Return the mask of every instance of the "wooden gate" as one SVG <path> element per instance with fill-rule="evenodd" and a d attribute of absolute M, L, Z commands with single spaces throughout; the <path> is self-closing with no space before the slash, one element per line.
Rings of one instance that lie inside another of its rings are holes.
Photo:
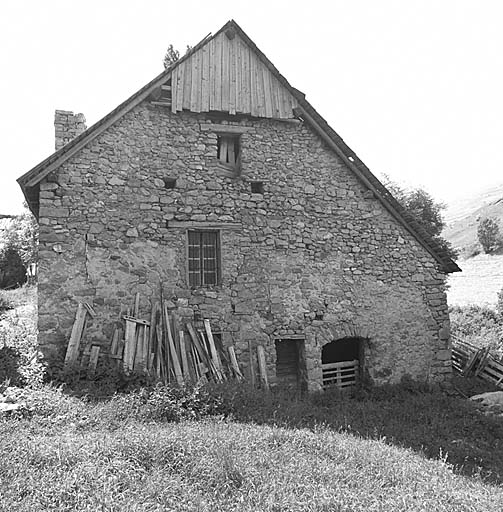
<path fill-rule="evenodd" d="M 358 380 L 359 368 L 359 360 L 352 360 L 350 361 L 343 361 L 339 362 L 322 364 L 322 376 L 324 389 L 334 387 L 340 389 L 349 388 L 355 386 Z"/>

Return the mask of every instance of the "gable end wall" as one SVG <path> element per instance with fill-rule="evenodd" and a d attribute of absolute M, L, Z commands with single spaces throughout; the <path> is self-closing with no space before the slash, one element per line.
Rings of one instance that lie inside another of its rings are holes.
<path fill-rule="evenodd" d="M 269 374 L 275 379 L 275 338 L 304 334 L 306 366 L 310 389 L 316 389 L 321 381 L 321 348 L 325 343 L 347 335 L 366 338 L 365 367 L 369 377 L 377 383 L 396 382 L 406 373 L 417 379 L 440 381 L 450 373 L 449 330 L 444 278 L 433 258 L 398 224 L 364 186 L 306 125 L 263 119 L 240 121 L 248 129 L 241 137 L 241 176 L 232 176 L 216 162 L 217 134 L 200 126 L 212 121 L 206 114 L 176 113 L 145 103 L 135 108 L 41 183 L 40 208 L 39 326 L 41 347 L 49 359 L 63 356 L 79 300 L 91 303 L 98 315 L 87 327 L 87 340 L 108 350 L 113 328 L 137 292 L 141 292 L 141 315 L 148 319 L 152 302 L 158 300 L 160 285 L 182 319 L 210 318 L 214 329 L 222 332 L 224 344 L 234 343 L 239 360 L 246 371 L 248 340 L 265 345 Z M 186 275 L 186 230 L 172 223 L 185 222 L 238 224 L 241 228 L 221 229 L 222 261 L 222 285 L 214 289 L 189 290 Z M 264 181 L 264 195 L 250 193 L 251 180 Z M 175 190 L 163 187 L 163 177 L 177 178 Z"/>

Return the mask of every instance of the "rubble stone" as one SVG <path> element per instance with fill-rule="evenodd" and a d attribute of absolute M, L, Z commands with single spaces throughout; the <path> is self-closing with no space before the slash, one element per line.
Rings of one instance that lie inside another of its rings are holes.
<path fill-rule="evenodd" d="M 78 302 L 86 299 L 98 313 L 86 330 L 89 342 L 108 351 L 112 329 L 123 310 L 134 303 L 134 293 L 142 291 L 141 316 L 146 319 L 162 285 L 163 296 L 179 309 L 182 322 L 210 318 L 215 332 L 221 332 L 226 343 L 233 343 L 241 365 L 248 371 L 248 340 L 264 345 L 271 381 L 275 381 L 275 338 L 304 335 L 303 353 L 308 389 L 321 388 L 321 350 L 325 343 L 347 336 L 365 337 L 363 365 L 368 376 L 377 383 L 398 382 L 405 373 L 420 380 L 439 381 L 449 378 L 444 362 L 449 355 L 448 314 L 445 292 L 445 277 L 430 254 L 390 215 L 376 198 L 306 124 L 293 124 L 270 119 L 214 120 L 210 115 L 171 111 L 145 102 L 137 106 L 65 162 L 41 184 L 40 225 L 39 322 L 41 348 L 49 359 L 64 353 Z M 187 230 L 192 226 L 210 226 L 220 232 L 221 282 L 215 288 L 190 290 L 187 275 Z M 247 127 L 241 138 L 240 169 L 233 172 L 217 163 L 217 136 L 199 125 L 220 122 Z M 250 193 L 253 180 L 263 182 L 263 194 Z M 176 180 L 174 188 L 165 188 L 166 179 Z"/>

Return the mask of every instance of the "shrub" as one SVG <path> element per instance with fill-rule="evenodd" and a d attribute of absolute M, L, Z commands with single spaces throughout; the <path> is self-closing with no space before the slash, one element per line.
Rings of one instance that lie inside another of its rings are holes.
<path fill-rule="evenodd" d="M 38 357 L 37 333 L 35 308 L 32 304 L 28 314 L 21 314 L 16 310 L 8 312 L 0 324 L 0 360 L 2 364 L 0 370 L 0 382 L 7 379 L 18 385 L 37 385 L 42 382 L 44 369 Z M 0 303 L 6 303 L 11 308 L 15 307 L 17 302 L 24 303 L 28 300 L 34 301 L 34 288 L 24 287 L 18 290 L 4 291 L 0 295 Z"/>
<path fill-rule="evenodd" d="M 17 287 L 23 284 L 26 280 L 26 269 L 19 254 L 15 248 L 8 246 L 0 254 L 0 288 L 4 289 Z"/>
<path fill-rule="evenodd" d="M 501 244 L 499 224 L 496 218 L 487 217 L 481 220 L 479 223 L 477 231 L 478 239 L 483 248 L 486 253 L 490 253 L 494 252 L 499 248 Z"/>
<path fill-rule="evenodd" d="M 503 320 L 503 286 L 499 292 L 498 292 L 497 296 L 497 300 L 496 309 L 498 312 L 502 320 Z"/>
<path fill-rule="evenodd" d="M 450 309 L 451 329 L 452 334 L 461 338 L 477 346 L 484 347 L 490 347 L 492 352 L 500 358 L 503 354 L 503 320 L 500 314 L 487 306 L 473 305 L 467 306 L 455 306 Z"/>

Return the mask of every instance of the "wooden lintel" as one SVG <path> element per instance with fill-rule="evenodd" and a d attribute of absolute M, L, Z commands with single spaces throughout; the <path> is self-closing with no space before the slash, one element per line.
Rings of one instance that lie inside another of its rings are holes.
<path fill-rule="evenodd" d="M 228 125 L 208 123 L 201 123 L 200 126 L 201 131 L 211 131 L 216 133 L 233 134 L 240 134 L 248 132 L 254 129 L 254 128 L 246 126 L 236 125 Z"/>
<path fill-rule="evenodd" d="M 283 340 L 290 340 L 288 339 L 295 340 L 305 340 L 305 335 L 299 334 L 294 334 L 290 335 L 286 334 L 285 335 L 273 336 L 274 339 Z"/>
<path fill-rule="evenodd" d="M 187 221 L 167 221 L 167 228 L 177 228 L 206 229 L 225 229 L 230 230 L 239 229 L 243 228 L 241 223 L 221 222 L 209 222 Z"/>
<path fill-rule="evenodd" d="M 171 101 L 151 101 L 150 103 L 153 105 L 162 106 L 171 107 L 172 103 Z"/>

